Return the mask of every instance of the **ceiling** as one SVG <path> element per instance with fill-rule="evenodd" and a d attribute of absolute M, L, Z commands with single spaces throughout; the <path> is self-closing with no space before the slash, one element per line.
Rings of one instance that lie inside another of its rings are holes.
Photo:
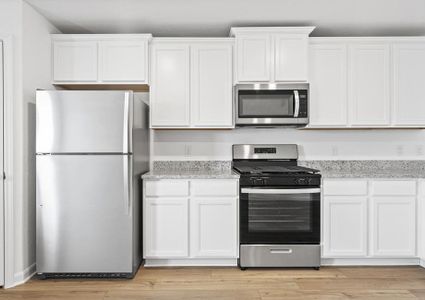
<path fill-rule="evenodd" d="M 230 26 L 267 26 L 290 25 L 313 25 L 318 26 L 311 36 L 420 35 L 425 35 L 425 0 L 25 0 L 42 14 L 64 33 L 151 33 L 155 36 L 228 36 Z"/>

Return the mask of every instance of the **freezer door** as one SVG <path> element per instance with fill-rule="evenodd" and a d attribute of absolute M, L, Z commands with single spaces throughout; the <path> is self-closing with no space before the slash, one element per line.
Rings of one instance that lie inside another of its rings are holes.
<path fill-rule="evenodd" d="M 37 155 L 36 160 L 37 165 L 36 184 L 36 207 L 37 215 L 36 240 L 37 272 L 41 273 L 66 272 L 64 273 L 81 272 L 132 272 L 132 226 L 131 165 L 132 155 Z"/>
<path fill-rule="evenodd" d="M 37 91 L 36 96 L 36 153 L 132 153 L 131 141 L 132 115 L 133 99 L 131 91 Z"/>

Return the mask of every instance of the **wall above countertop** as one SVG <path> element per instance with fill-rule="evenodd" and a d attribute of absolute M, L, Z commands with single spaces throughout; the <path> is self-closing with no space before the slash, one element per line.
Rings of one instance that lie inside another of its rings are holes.
<path fill-rule="evenodd" d="M 198 130 L 194 131 L 174 130 L 154 130 L 152 136 L 153 148 L 151 160 L 232 160 L 232 144 L 261 144 L 294 143 L 299 145 L 300 155 L 300 160 L 421 160 L 425 159 L 425 130 L 386 129 L 336 130 L 299 130 L 292 128 L 238 128 L 234 130 Z"/>

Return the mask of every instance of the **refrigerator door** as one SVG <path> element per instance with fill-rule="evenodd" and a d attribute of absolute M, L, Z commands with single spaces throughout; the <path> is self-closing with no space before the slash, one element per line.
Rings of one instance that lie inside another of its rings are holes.
<path fill-rule="evenodd" d="M 132 139 L 131 135 L 133 98 L 131 91 L 37 91 L 36 96 L 36 153 L 132 153 Z"/>
<path fill-rule="evenodd" d="M 132 239 L 133 205 L 131 176 L 132 172 L 132 155 L 37 155 L 36 193 L 37 227 L 36 251 L 37 273 L 114 273 L 119 272 L 132 273 Z"/>

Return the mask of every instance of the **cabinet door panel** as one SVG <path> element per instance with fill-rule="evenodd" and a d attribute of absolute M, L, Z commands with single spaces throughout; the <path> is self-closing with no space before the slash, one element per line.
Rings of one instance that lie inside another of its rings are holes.
<path fill-rule="evenodd" d="M 100 80 L 108 82 L 134 82 L 147 83 L 147 71 L 148 67 L 147 58 L 148 57 L 147 52 L 148 42 L 147 41 L 103 41 L 99 43 L 100 65 Z"/>
<path fill-rule="evenodd" d="M 190 52 L 189 45 L 173 44 L 158 44 L 152 46 L 152 70 L 151 103 L 151 123 L 152 127 L 180 127 L 189 126 L 190 122 L 189 112 L 190 98 L 190 71 L 189 66 Z"/>
<path fill-rule="evenodd" d="M 145 198 L 145 212 L 144 216 L 145 222 L 145 229 L 144 258 L 175 258 L 188 257 L 188 198 Z"/>
<path fill-rule="evenodd" d="M 191 80 L 191 115 L 192 125 L 202 127 L 231 127 L 233 123 L 232 77 L 232 45 L 224 44 L 205 43 L 200 45 L 198 44 L 191 47 Z"/>
<path fill-rule="evenodd" d="M 301 35 L 276 34 L 274 37 L 274 53 L 275 57 L 274 70 L 274 81 L 307 81 L 308 49 L 308 37 Z"/>
<path fill-rule="evenodd" d="M 414 125 L 425 126 L 425 99 L 424 95 L 425 77 L 425 43 L 417 44 L 398 44 L 393 46 L 393 94 L 393 122 L 395 126 Z"/>
<path fill-rule="evenodd" d="M 237 198 L 197 197 L 191 199 L 191 218 L 190 222 L 191 226 L 191 256 L 201 258 L 236 258 L 238 246 L 237 231 Z"/>
<path fill-rule="evenodd" d="M 237 81 L 241 82 L 252 81 L 270 81 L 271 49 L 271 40 L 270 35 L 264 34 L 250 34 L 248 35 L 241 35 L 236 38 L 237 64 Z"/>
<path fill-rule="evenodd" d="M 345 44 L 326 44 L 322 45 L 310 45 L 310 56 L 309 63 L 310 69 L 309 73 L 310 87 L 310 125 L 327 126 L 347 126 L 347 48 Z"/>
<path fill-rule="evenodd" d="M 53 80 L 65 82 L 67 81 L 90 82 L 96 82 L 98 75 L 97 46 L 97 42 L 93 41 L 78 42 L 76 41 L 55 41 L 53 44 Z"/>
<path fill-rule="evenodd" d="M 371 215 L 372 219 L 371 224 L 373 256 L 382 257 L 414 257 L 416 254 L 416 197 L 403 197 L 377 196 L 372 198 L 372 210 Z"/>
<path fill-rule="evenodd" d="M 365 257 L 367 254 L 367 197 L 351 196 L 326 196 L 324 199 L 325 205 L 323 222 L 324 226 L 324 257 Z"/>
<path fill-rule="evenodd" d="M 351 51 L 350 60 L 350 74 L 349 99 L 351 115 L 351 124 L 355 126 L 387 126 L 390 122 L 389 114 L 390 110 L 390 106 L 389 81 L 390 77 L 389 60 L 389 46 L 385 44 L 377 44 L 375 45 L 366 44 L 362 45 L 352 45 L 350 51 Z"/>

